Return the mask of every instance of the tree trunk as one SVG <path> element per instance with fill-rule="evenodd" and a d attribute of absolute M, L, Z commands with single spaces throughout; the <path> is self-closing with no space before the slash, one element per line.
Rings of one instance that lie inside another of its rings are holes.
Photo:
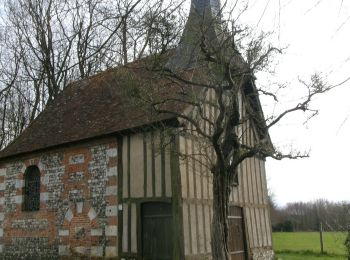
<path fill-rule="evenodd" d="M 228 233 L 227 210 L 227 204 L 228 200 L 227 191 L 227 187 L 228 185 L 225 173 L 217 171 L 213 175 L 213 210 L 212 229 L 211 238 L 212 250 L 212 254 L 213 260 L 230 260 L 229 256 L 227 243 L 228 239 Z"/>

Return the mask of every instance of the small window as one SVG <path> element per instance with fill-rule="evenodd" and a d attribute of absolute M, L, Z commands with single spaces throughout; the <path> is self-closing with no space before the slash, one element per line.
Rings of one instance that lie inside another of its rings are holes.
<path fill-rule="evenodd" d="M 25 182 L 24 191 L 23 189 L 24 198 L 23 211 L 38 211 L 40 207 L 40 172 L 37 166 L 31 166 L 27 168 L 27 169 L 24 176 Z"/>

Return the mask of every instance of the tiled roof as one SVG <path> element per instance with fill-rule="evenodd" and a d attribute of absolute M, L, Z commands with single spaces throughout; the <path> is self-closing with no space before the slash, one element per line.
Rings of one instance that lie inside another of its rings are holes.
<path fill-rule="evenodd" d="M 24 132 L 5 148 L 0 154 L 0 159 L 20 154 L 27 153 L 91 138 L 102 136 L 119 132 L 128 129 L 132 129 L 157 122 L 175 118 L 173 114 L 154 114 L 147 103 L 137 102 L 133 92 L 138 91 L 138 85 L 142 84 L 142 88 L 146 93 L 152 93 L 153 97 L 155 96 L 163 98 L 172 95 L 176 92 L 174 84 L 152 70 L 147 69 L 143 61 L 109 70 L 84 80 L 75 82 L 67 86 L 45 109 L 27 128 Z M 184 109 L 178 104 L 170 108 L 174 110 Z"/>

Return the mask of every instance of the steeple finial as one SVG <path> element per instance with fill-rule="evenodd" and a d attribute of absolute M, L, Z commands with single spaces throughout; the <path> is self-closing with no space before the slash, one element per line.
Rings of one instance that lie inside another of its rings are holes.
<path fill-rule="evenodd" d="M 200 45 L 204 40 L 206 45 L 211 46 L 218 46 L 221 30 L 221 7 L 220 0 L 191 0 L 191 6 L 189 15 L 179 44 L 174 55 L 168 62 L 167 67 L 173 70 L 178 70 L 196 67 L 200 65 L 203 56 Z"/>

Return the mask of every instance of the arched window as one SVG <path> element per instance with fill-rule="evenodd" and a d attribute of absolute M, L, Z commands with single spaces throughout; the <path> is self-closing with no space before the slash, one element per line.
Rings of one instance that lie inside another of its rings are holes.
<path fill-rule="evenodd" d="M 23 189 L 24 199 L 23 210 L 26 211 L 35 211 L 39 210 L 40 206 L 40 172 L 37 166 L 29 166 L 26 170 L 24 176 L 25 182 L 24 191 Z"/>

